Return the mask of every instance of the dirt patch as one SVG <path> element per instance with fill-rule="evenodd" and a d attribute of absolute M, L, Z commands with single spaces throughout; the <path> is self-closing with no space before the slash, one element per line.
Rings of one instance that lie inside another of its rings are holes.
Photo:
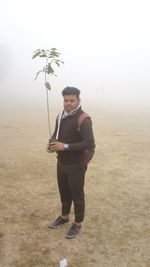
<path fill-rule="evenodd" d="M 0 216 L 0 266 L 7 267 L 55 267 L 59 266 L 60 259 L 67 257 L 69 267 L 150 267 L 150 179 L 150 169 L 149 165 L 150 157 L 150 114 L 107 112 L 103 111 L 97 116 L 93 113 L 93 123 L 97 147 L 95 156 L 87 171 L 85 188 L 86 202 L 86 216 L 82 228 L 80 236 L 74 240 L 65 240 L 65 235 L 70 225 L 66 225 L 60 229 L 52 230 L 48 229 L 48 223 L 60 214 L 60 203 L 56 180 L 56 160 L 55 155 L 46 153 L 45 148 L 48 137 L 45 111 L 19 111 L 15 113 L 2 112 L 0 120 Z M 71 212 L 71 221 L 75 218 Z"/>

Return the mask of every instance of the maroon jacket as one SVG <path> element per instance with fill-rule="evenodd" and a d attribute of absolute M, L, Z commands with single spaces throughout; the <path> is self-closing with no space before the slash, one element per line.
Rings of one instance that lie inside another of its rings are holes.
<path fill-rule="evenodd" d="M 69 150 L 63 151 L 58 151 L 57 155 L 58 161 L 64 164 L 80 164 L 84 163 L 84 151 L 87 149 L 94 149 L 95 147 L 94 137 L 92 127 L 92 122 L 90 118 L 89 117 L 85 118 L 81 125 L 79 129 L 78 124 L 78 119 L 79 117 L 83 112 L 80 107 L 77 112 L 73 115 L 70 115 L 62 119 L 61 120 L 59 132 L 58 141 L 68 144 L 69 144 Z M 56 124 L 54 133 L 51 138 L 55 138 L 56 136 L 58 124 L 58 120 L 56 120 Z"/>

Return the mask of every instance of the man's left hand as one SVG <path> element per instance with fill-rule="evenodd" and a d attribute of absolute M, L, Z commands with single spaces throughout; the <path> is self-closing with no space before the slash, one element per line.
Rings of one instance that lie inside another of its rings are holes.
<path fill-rule="evenodd" d="M 64 151 L 64 143 L 58 142 L 52 142 L 50 146 L 51 146 L 51 151 L 57 152 L 58 151 Z"/>

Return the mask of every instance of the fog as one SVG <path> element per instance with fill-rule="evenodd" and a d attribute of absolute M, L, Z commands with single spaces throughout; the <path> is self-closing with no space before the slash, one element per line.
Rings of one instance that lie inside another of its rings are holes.
<path fill-rule="evenodd" d="M 0 13 L 0 106 L 6 108 L 24 108 L 33 107 L 44 108 L 46 104 L 44 82 L 44 77 L 41 75 L 36 81 L 34 80 L 35 74 L 43 64 L 42 60 L 36 59 L 32 60 L 32 54 L 35 49 L 49 49 L 55 46 L 61 54 L 61 59 L 66 63 L 59 68 L 56 68 L 57 77 L 53 77 L 51 80 L 52 91 L 50 93 L 50 101 L 53 108 L 61 104 L 62 100 L 61 93 L 62 89 L 67 86 L 75 86 L 81 90 L 82 103 L 96 108 L 114 106 L 139 108 L 148 110 L 150 105 L 150 30 L 149 1 L 143 0 L 128 0 L 124 1 L 120 0 L 86 1 L 73 0 L 53 1 L 48 0 L 38 1 L 33 1 L 6 0 L 0 2 L 1 6 Z"/>

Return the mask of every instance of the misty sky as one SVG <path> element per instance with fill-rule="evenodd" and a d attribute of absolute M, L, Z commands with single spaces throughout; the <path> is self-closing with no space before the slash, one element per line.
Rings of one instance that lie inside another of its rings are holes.
<path fill-rule="evenodd" d="M 68 0 L 56 1 L 46 0 L 41 1 L 27 0 L 6 0 L 0 2 L 0 104 L 4 106 L 8 103 L 13 105 L 24 104 L 25 106 L 34 104 L 41 106 L 45 104 L 45 93 L 43 85 L 43 81 L 44 77 L 41 75 L 38 81 L 34 81 L 35 73 L 39 69 L 42 64 L 38 59 L 32 60 L 32 55 L 33 51 L 39 48 L 49 49 L 55 46 L 61 53 L 61 59 L 66 63 L 62 67 L 56 70 L 58 77 L 52 79 L 52 87 L 53 105 L 57 102 L 61 103 L 61 90 L 68 85 L 78 87 L 83 92 L 81 94 L 83 102 L 111 105 L 112 104 L 150 105 L 150 15 L 150 2 L 145 0 L 128 0 L 124 1 L 120 0 L 94 0 L 90 1 Z"/>

